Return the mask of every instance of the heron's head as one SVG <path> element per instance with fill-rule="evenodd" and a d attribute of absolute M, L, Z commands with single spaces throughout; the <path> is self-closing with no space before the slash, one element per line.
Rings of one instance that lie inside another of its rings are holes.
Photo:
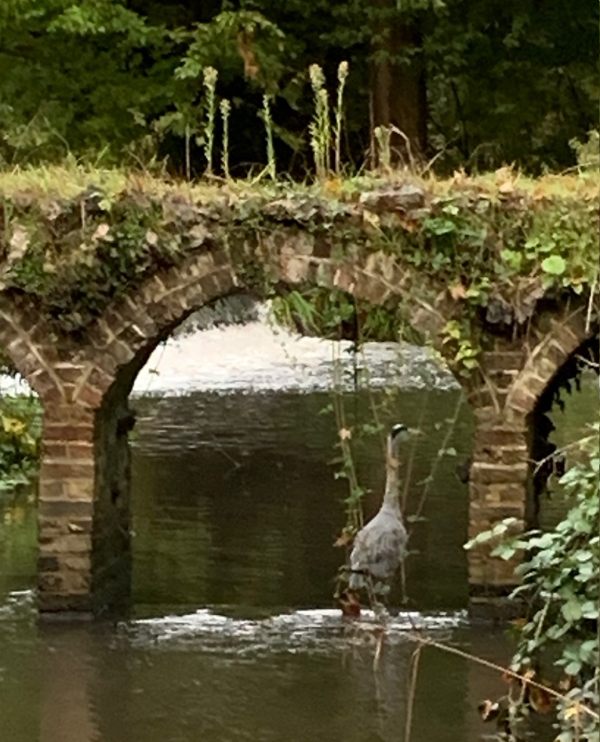
<path fill-rule="evenodd" d="M 395 424 L 392 428 L 389 435 L 391 440 L 396 442 L 402 442 L 406 440 L 410 437 L 410 432 L 407 426 L 400 424 Z"/>
<path fill-rule="evenodd" d="M 394 424 L 388 435 L 388 454 L 396 458 L 398 454 L 399 445 L 410 438 L 410 432 L 407 426 L 400 424 Z"/>

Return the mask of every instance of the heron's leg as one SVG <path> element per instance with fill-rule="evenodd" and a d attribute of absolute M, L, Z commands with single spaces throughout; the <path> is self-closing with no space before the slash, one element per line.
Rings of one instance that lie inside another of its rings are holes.
<path fill-rule="evenodd" d="M 376 593 L 374 588 L 372 576 L 370 573 L 366 572 L 366 576 L 365 581 L 369 602 L 371 609 L 375 611 L 378 604 Z"/>

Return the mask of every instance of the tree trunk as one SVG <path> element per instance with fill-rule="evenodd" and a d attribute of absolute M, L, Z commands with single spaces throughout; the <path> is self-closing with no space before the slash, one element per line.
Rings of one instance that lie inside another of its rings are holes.
<path fill-rule="evenodd" d="M 377 28 L 373 41 L 374 57 L 371 70 L 372 126 L 395 126 L 405 135 L 406 139 L 394 132 L 391 137 L 392 160 L 408 164 L 423 158 L 426 148 L 426 124 L 427 108 L 425 74 L 421 34 L 416 24 L 402 17 L 398 12 L 394 12 L 395 0 L 379 0 L 377 4 L 382 10 L 383 17 Z"/>

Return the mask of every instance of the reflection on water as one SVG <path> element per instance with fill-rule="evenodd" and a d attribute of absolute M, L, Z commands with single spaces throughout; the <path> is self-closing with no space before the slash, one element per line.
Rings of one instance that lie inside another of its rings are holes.
<path fill-rule="evenodd" d="M 202 394 L 178 398 L 137 400 L 140 418 L 134 460 L 135 599 L 138 604 L 163 603 L 227 605 L 242 607 L 329 606 L 333 589 L 333 579 L 345 555 L 331 546 L 343 524 L 347 484 L 333 476 L 336 432 L 332 416 L 319 414 L 330 400 L 329 395 L 284 393 L 249 395 L 238 393 L 225 396 Z M 407 513 L 415 512 L 424 491 L 427 495 L 422 520 L 413 527 L 407 580 L 410 603 L 421 610 L 463 608 L 466 602 L 466 562 L 462 546 L 466 538 L 467 516 L 466 487 L 455 474 L 456 462 L 469 455 L 471 431 L 470 412 L 463 405 L 448 446 L 457 453 L 443 458 L 427 491 L 424 483 L 443 440 L 460 398 L 458 392 L 400 393 L 382 421 L 386 428 L 399 418 L 424 433 L 406 446 L 405 457 L 412 470 L 407 485 Z M 384 484 L 383 453 L 380 438 L 368 438 L 355 447 L 360 482 L 370 490 L 364 504 L 367 518 L 379 509 Z M 370 420 L 370 404 L 381 400 L 359 393 L 348 400 L 349 422 Z"/>
<path fill-rule="evenodd" d="M 129 623 L 116 626 L 43 624 L 37 628 L 32 618 L 31 596 L 26 594 L 11 598 L 11 616 L 0 622 L 3 666 L 10 668 L 10 682 L 0 682 L 0 738 L 20 742 L 193 742 L 200 739 L 219 741 L 255 740 L 308 742 L 341 738 L 350 742 L 401 740 L 406 719 L 406 686 L 414 644 L 406 639 L 405 623 L 391 626 L 377 669 L 373 665 L 375 641 L 371 633 L 343 625 L 339 616 L 326 612 L 292 614 L 259 621 L 235 620 L 202 611 L 192 616 L 175 616 Z M 475 742 L 483 728 L 476 715 L 475 704 L 487 688 L 497 693 L 500 681 L 492 674 L 432 649 L 423 650 L 414 709 L 413 741 Z M 485 654 L 499 659 L 509 651 L 503 635 L 464 628 L 459 616 L 426 620 L 429 634 L 467 650 L 481 651 L 485 643 Z"/>
<path fill-rule="evenodd" d="M 0 494 L 0 742 L 308 742 L 339 739 L 348 742 L 389 742 L 405 739 L 409 670 L 415 647 L 408 634 L 415 624 L 437 639 L 503 664 L 511 651 L 504 633 L 466 622 L 466 567 L 462 544 L 466 537 L 467 492 L 454 470 L 470 451 L 471 422 L 468 411 L 462 407 L 432 482 L 425 484 L 459 400 L 455 387 L 444 384 L 432 391 L 418 391 L 420 381 L 392 399 L 382 423 L 402 421 L 423 431 L 405 451 L 407 512 L 416 512 L 425 489 L 424 517 L 413 526 L 407 570 L 407 604 L 398 590 L 391 596 L 394 607 L 377 669 L 373 666 L 376 640 L 367 614 L 359 625 L 345 623 L 332 606 L 333 577 L 344 556 L 331 545 L 344 519 L 345 482 L 333 479 L 336 430 L 331 416 L 320 414 L 329 397 L 319 387 L 328 365 L 305 375 L 310 383 L 298 394 L 304 376 L 284 384 L 283 366 L 265 368 L 263 378 L 279 379 L 278 391 L 250 393 L 244 371 L 214 386 L 220 390 L 165 398 L 143 397 L 134 400 L 138 415 L 133 459 L 134 615 L 120 624 L 37 624 L 32 591 L 35 571 L 35 506 L 31 491 Z M 495 672 L 428 647 L 420 660 L 411 742 L 476 742 L 485 730 L 475 709 L 482 698 L 500 696 L 505 688 Z M 370 490 L 364 505 L 367 517 L 378 509 L 383 485 L 382 446 L 376 436 L 355 445 L 359 478 Z M 371 420 L 370 404 L 382 401 L 387 393 L 381 388 L 373 400 L 365 393 L 346 396 L 349 422 Z M 568 405 L 560 432 L 587 421 L 594 387 L 586 386 L 576 406 Z M 402 372 L 421 379 L 407 360 Z M 167 389 L 180 372 L 170 369 Z M 379 372 L 389 363 L 383 355 Z"/>

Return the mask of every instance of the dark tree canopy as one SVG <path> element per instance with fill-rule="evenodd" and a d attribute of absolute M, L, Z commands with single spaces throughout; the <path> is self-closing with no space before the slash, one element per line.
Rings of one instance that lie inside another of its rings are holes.
<path fill-rule="evenodd" d="M 345 99 L 344 161 L 354 168 L 363 164 L 368 156 L 374 125 L 388 123 L 405 131 L 416 154 L 426 159 L 437 155 L 436 168 L 447 172 L 459 166 L 480 170 L 513 162 L 531 172 L 570 167 L 576 162 L 571 140 L 583 141 L 598 124 L 598 2 L 594 0 L 374 0 L 192 0 L 188 2 L 139 0 L 5 0 L 0 5 L 0 160 L 5 165 L 63 159 L 68 154 L 103 163 L 145 163 L 166 158 L 171 171 L 181 171 L 184 157 L 183 138 L 187 132 L 196 169 L 202 171 L 201 145 L 204 115 L 203 68 L 213 65 L 218 71 L 217 95 L 232 100 L 230 165 L 234 174 L 245 174 L 251 166 L 265 162 L 265 142 L 258 117 L 265 91 L 271 98 L 278 167 L 300 176 L 311 166 L 308 130 L 313 108 L 307 69 L 312 62 L 323 66 L 333 96 L 338 62 L 348 59 L 350 70 Z"/>

